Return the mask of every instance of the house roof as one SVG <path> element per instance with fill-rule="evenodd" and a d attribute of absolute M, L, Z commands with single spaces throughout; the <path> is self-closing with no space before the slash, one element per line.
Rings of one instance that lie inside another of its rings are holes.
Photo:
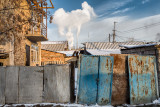
<path fill-rule="evenodd" d="M 121 45 L 141 45 L 146 44 L 144 42 L 136 41 L 132 42 L 118 42 L 114 43 L 108 42 L 88 42 L 84 43 L 85 48 L 88 49 L 122 49 L 123 47 L 118 46 Z"/>
<path fill-rule="evenodd" d="M 53 52 L 60 51 L 64 51 L 68 50 L 68 42 L 66 41 L 47 41 L 45 42 L 41 42 L 41 49 L 51 51 L 55 51 Z"/>
<path fill-rule="evenodd" d="M 145 44 L 143 45 L 120 45 L 120 47 L 123 47 L 129 49 L 142 47 L 146 47 L 158 45 L 156 44 Z"/>

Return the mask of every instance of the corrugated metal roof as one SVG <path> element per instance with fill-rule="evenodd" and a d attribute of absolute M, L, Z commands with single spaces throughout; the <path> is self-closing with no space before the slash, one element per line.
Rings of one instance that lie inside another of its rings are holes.
<path fill-rule="evenodd" d="M 84 43 L 85 48 L 88 49 L 122 49 L 123 47 L 118 46 L 121 45 L 142 45 L 146 43 L 143 42 L 135 41 L 133 42 L 118 42 L 114 43 L 106 42 L 88 42 Z"/>
<path fill-rule="evenodd" d="M 64 51 L 68 50 L 68 42 L 66 41 L 48 41 L 46 42 L 41 42 L 41 49 L 47 50 L 50 51 Z"/>

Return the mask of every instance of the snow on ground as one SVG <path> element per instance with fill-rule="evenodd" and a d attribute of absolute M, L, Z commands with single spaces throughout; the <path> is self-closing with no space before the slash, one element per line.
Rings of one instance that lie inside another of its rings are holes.
<path fill-rule="evenodd" d="M 56 103 L 58 104 L 54 103 L 42 103 L 38 104 L 39 103 L 35 104 L 19 104 L 5 105 L 2 107 L 38 107 L 36 106 L 41 107 L 57 107 L 55 106 L 60 107 L 114 107 L 110 105 L 105 106 L 93 105 L 88 106 L 88 105 L 74 104 L 66 104 Z"/>

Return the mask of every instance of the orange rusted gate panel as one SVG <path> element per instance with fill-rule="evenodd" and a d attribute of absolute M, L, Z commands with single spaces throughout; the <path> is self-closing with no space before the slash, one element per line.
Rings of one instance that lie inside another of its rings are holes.
<path fill-rule="evenodd" d="M 130 96 L 130 103 L 133 104 L 139 104 L 150 103 L 154 101 L 154 100 L 158 98 L 158 84 L 157 77 L 156 62 L 156 58 L 153 56 L 145 56 L 133 55 L 129 55 L 128 58 L 129 74 L 129 78 Z"/>
<path fill-rule="evenodd" d="M 127 61 L 128 55 L 126 54 L 112 54 L 109 56 L 113 56 L 114 58 L 113 73 L 112 89 L 112 99 L 111 104 L 114 105 L 129 104 L 129 87 L 128 80 L 129 82 L 128 75 L 128 70 L 127 72 L 128 66 Z"/>

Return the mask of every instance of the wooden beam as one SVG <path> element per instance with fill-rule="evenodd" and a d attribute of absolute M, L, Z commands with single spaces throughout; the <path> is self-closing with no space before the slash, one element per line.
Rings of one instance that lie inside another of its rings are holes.
<path fill-rule="evenodd" d="M 50 0 L 50 2 L 53 8 L 54 8 L 52 1 L 53 0 Z"/>

